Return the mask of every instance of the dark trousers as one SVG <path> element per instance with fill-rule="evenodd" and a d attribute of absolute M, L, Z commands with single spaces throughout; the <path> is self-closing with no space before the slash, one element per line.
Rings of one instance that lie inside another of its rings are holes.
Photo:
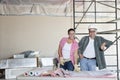
<path fill-rule="evenodd" d="M 64 65 L 60 65 L 60 68 L 64 68 L 62 69 L 72 71 L 74 70 L 74 67 L 71 61 L 67 61 L 69 62 L 65 62 Z"/>

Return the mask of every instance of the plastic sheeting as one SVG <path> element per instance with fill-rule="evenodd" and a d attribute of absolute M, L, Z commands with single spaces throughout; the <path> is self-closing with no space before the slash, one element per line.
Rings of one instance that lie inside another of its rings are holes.
<path fill-rule="evenodd" d="M 3 15 L 41 15 L 58 16 L 72 16 L 73 8 L 73 0 L 0 0 L 0 14 Z M 115 15 L 115 13 L 109 13 L 110 12 L 115 12 L 115 2 L 103 2 L 106 1 L 116 1 L 114 0 L 95 0 L 98 1 L 103 1 L 101 2 L 96 4 L 97 6 L 97 8 L 96 8 L 98 12 L 99 12 L 103 11 L 102 13 L 104 14 L 98 13 L 97 16 L 98 17 L 103 18 L 107 16 L 108 18 L 109 16 L 109 15 L 114 17 Z M 85 12 L 88 8 L 91 2 L 86 2 L 85 4 L 84 1 L 91 1 L 93 0 L 76 0 L 77 1 L 83 1 L 84 2 L 82 2 L 78 3 L 75 4 L 76 10 L 80 11 L 81 12 Z M 93 3 L 88 11 L 92 12 L 96 12 L 93 10 L 95 10 L 94 7 L 94 3 Z M 90 16 L 94 17 L 94 13 L 89 13 L 85 15 L 88 17 L 92 17 Z M 120 5 L 120 0 L 117 0 L 117 7 L 119 11 L 120 6 L 119 3 Z M 82 14 L 76 14 L 77 16 L 81 16 L 84 14 L 80 13 Z M 108 12 L 108 13 L 104 13 L 104 12 Z M 84 6 L 83 5 L 83 3 L 84 3 Z M 83 7 L 84 7 L 84 10 L 83 8 Z"/>
<path fill-rule="evenodd" d="M 58 16 L 67 16 L 72 14 L 72 9 L 71 11 L 72 7 L 72 0 L 0 0 L 0 14 L 3 15 L 11 15 L 9 14 L 14 15 L 26 15 L 30 14 L 31 16 L 31 14 L 40 15 L 48 15 L 53 16 L 51 15 Z"/>
<path fill-rule="evenodd" d="M 47 4 L 45 3 L 52 4 L 56 4 L 54 5 L 64 3 L 69 1 L 73 1 L 71 0 L 0 0 L 1 3 L 4 4 L 34 4 L 43 3 Z"/>

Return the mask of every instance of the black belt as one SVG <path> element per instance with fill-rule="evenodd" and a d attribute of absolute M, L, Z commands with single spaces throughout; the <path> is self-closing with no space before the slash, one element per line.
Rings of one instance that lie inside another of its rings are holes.
<path fill-rule="evenodd" d="M 89 58 L 85 57 L 83 58 L 90 59 L 96 59 L 96 57 L 94 58 Z"/>

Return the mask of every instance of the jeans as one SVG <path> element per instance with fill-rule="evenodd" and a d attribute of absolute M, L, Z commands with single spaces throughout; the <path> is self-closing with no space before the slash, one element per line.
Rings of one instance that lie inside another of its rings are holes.
<path fill-rule="evenodd" d="M 96 69 L 96 59 L 92 59 L 82 58 L 80 61 L 80 65 L 81 71 L 95 71 Z"/>
<path fill-rule="evenodd" d="M 60 68 L 64 68 L 62 69 L 72 71 L 74 70 L 74 67 L 71 61 L 67 61 L 69 62 L 65 62 L 64 65 L 60 65 Z"/>

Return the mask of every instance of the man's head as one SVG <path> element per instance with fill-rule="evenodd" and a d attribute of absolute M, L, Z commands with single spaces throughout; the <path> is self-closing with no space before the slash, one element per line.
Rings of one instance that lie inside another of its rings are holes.
<path fill-rule="evenodd" d="M 70 39 L 74 39 L 75 37 L 75 30 L 71 28 L 69 29 L 68 30 L 68 34 Z"/>
<path fill-rule="evenodd" d="M 95 38 L 97 31 L 97 29 L 95 25 L 90 25 L 88 29 L 89 33 L 89 35 L 91 38 Z"/>

